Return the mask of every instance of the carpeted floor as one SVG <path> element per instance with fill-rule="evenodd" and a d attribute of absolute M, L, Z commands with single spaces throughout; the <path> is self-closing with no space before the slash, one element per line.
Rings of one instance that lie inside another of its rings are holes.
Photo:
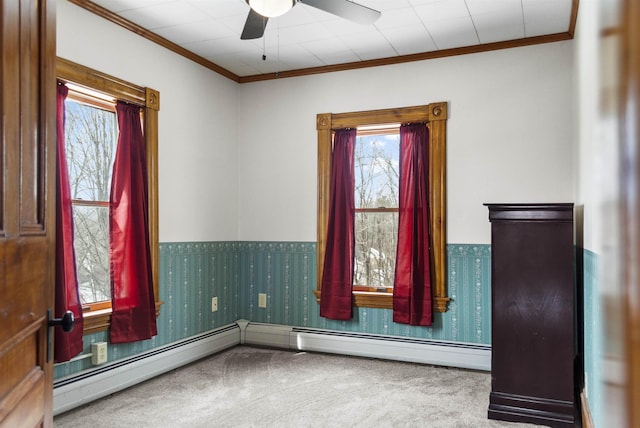
<path fill-rule="evenodd" d="M 488 420 L 486 416 L 490 389 L 490 373 L 361 358 L 238 346 L 54 418 L 54 428 L 145 427 L 413 427 L 535 427 L 529 424 L 517 424 Z"/>

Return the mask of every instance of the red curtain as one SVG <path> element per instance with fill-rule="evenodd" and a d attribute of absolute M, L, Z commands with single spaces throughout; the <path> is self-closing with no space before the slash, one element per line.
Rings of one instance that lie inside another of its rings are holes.
<path fill-rule="evenodd" d="M 429 140 L 428 129 L 424 123 L 403 125 L 400 130 L 399 220 L 396 265 L 393 299 L 393 322 L 415 325 L 428 326 L 432 324 L 432 305 L 430 271 L 429 236 L 428 174 L 429 154 L 428 144 Z"/>
<path fill-rule="evenodd" d="M 148 216 L 148 197 L 145 141 L 142 132 L 139 107 L 118 101 L 116 108 L 119 130 L 118 144 L 115 157 L 112 178 L 110 200 L 110 247 L 112 312 L 110 334 L 110 343 L 122 343 L 148 339 L 157 334 L 155 307 L 149 243 Z"/>
<path fill-rule="evenodd" d="M 356 136 L 356 129 L 335 130 L 332 158 L 329 212 L 326 246 L 322 278 L 320 309 L 320 316 L 337 320 L 350 320 L 352 316 L 352 288 L 354 253 L 354 207 L 354 192 L 355 188 L 354 169 L 354 151 Z"/>
<path fill-rule="evenodd" d="M 75 261 L 73 219 L 70 186 L 65 151 L 65 102 L 68 91 L 66 86 L 59 83 L 57 87 L 57 163 L 56 186 L 56 263 L 55 286 L 55 304 L 54 317 L 59 318 L 67 311 L 73 312 L 75 319 L 75 324 L 72 331 L 64 333 L 61 326 L 55 326 L 55 347 L 54 356 L 55 362 L 62 362 L 67 361 L 81 352 L 83 345 L 83 323 L 81 303 L 78 290 Z"/>

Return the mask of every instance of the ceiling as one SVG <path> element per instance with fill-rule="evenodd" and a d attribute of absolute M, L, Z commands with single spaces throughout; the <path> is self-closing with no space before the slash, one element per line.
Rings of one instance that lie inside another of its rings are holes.
<path fill-rule="evenodd" d="M 243 82 L 424 59 L 573 38 L 578 0 L 356 0 L 362 5 L 381 11 L 382 15 L 373 25 L 363 26 L 301 3 L 279 18 L 269 19 L 264 38 L 253 40 L 239 40 L 250 6 L 243 0 L 69 0 L 74 3 L 186 56 L 236 81 Z"/>

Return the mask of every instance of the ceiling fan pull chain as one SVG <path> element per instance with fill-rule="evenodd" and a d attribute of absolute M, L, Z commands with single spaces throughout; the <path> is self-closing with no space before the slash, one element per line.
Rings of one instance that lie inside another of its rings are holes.
<path fill-rule="evenodd" d="M 265 36 L 261 39 L 263 39 L 263 51 L 262 60 L 265 61 L 266 61 L 266 49 L 265 45 L 266 41 L 266 36 Z"/>
<path fill-rule="evenodd" d="M 280 65 L 279 67 L 280 55 L 279 47 L 280 41 L 280 26 L 279 19 L 277 19 L 277 56 L 276 73 L 276 77 L 279 77 L 279 73 Z"/>

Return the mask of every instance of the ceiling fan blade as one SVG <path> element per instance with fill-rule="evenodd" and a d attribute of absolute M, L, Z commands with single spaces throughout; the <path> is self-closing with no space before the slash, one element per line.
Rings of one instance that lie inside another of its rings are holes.
<path fill-rule="evenodd" d="M 268 18 L 261 15 L 256 12 L 252 9 L 250 9 L 241 36 L 241 40 L 256 39 L 263 37 L 267 22 Z"/>
<path fill-rule="evenodd" d="M 373 23 L 381 16 L 381 12 L 375 10 L 348 0 L 299 0 L 299 2 L 316 8 L 357 23 L 365 25 L 369 25 Z"/>

